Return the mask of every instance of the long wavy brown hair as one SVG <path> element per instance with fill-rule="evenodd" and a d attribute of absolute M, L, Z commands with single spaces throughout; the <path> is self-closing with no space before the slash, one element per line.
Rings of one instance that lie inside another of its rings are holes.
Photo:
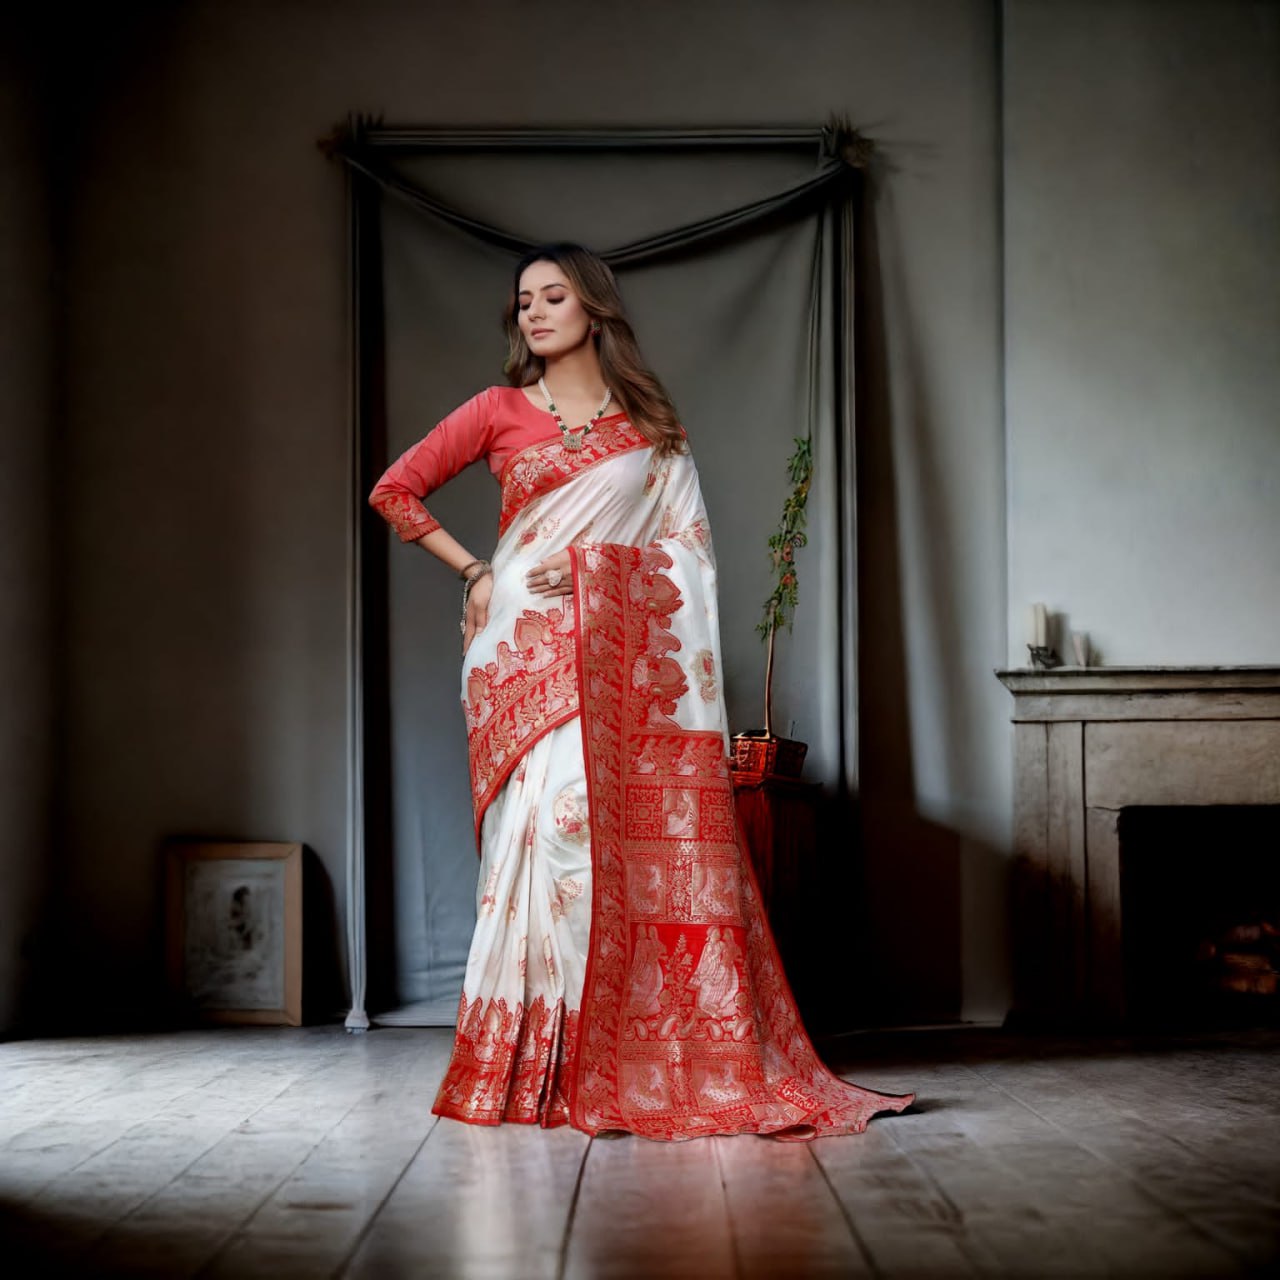
<path fill-rule="evenodd" d="M 600 257 L 576 243 L 557 242 L 528 251 L 515 266 L 511 292 L 503 317 L 510 350 L 504 368 L 511 386 L 532 386 L 545 371 L 545 361 L 531 352 L 518 323 L 520 278 L 527 267 L 538 261 L 552 261 L 562 269 L 586 313 L 601 326 L 593 339 L 605 382 L 636 428 L 650 441 L 659 455 L 680 452 L 684 447 L 684 436 L 670 395 L 644 361 L 624 308 L 613 272 Z"/>

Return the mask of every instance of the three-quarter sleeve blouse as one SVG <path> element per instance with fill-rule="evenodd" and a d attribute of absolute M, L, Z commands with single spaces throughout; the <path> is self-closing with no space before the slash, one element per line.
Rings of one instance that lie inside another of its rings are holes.
<path fill-rule="evenodd" d="M 369 495 L 369 503 L 395 531 L 402 542 L 413 542 L 441 527 L 422 500 L 472 463 L 485 459 L 493 475 L 499 479 L 506 464 L 516 453 L 561 434 L 552 414 L 535 406 L 520 387 L 491 386 L 457 407 L 440 421 L 424 438 L 404 452 L 384 473 Z"/>
<path fill-rule="evenodd" d="M 402 542 L 413 542 L 441 527 L 424 505 L 423 499 L 472 463 L 488 455 L 492 449 L 504 388 L 489 387 L 451 411 L 421 440 L 403 453 L 385 472 L 369 495 L 369 503 L 397 533 Z M 516 387 L 515 392 L 528 404 L 523 392 Z"/>
<path fill-rule="evenodd" d="M 440 524 L 421 501 L 474 462 L 485 461 L 498 480 L 509 461 L 526 448 L 560 436 L 553 414 L 536 406 L 520 387 L 487 387 L 478 395 L 461 404 L 387 468 L 369 496 L 369 505 L 395 530 L 403 543 L 413 543 L 440 528 Z M 625 417 L 620 411 L 610 417 Z"/>

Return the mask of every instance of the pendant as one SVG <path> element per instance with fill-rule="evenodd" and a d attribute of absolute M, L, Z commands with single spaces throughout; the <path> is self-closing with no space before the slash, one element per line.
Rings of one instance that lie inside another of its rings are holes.
<path fill-rule="evenodd" d="M 548 409 L 562 433 L 564 447 L 569 451 L 577 453 L 582 451 L 585 438 L 601 418 L 612 397 L 611 389 L 606 388 L 604 397 L 597 411 L 587 423 L 577 433 L 571 433 L 559 413 L 547 387 L 544 379 L 539 377 L 538 384 L 546 400 Z"/>

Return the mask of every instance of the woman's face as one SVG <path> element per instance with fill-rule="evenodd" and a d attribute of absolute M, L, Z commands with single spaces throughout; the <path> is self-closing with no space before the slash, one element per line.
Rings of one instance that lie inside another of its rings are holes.
<path fill-rule="evenodd" d="M 577 348 L 588 340 L 591 320 L 571 287 L 563 270 L 553 261 L 538 261 L 529 265 L 521 275 L 518 284 L 518 325 L 533 355 L 552 360 Z"/>

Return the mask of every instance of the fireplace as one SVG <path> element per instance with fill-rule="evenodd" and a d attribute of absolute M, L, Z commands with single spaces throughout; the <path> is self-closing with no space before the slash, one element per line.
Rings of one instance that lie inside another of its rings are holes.
<path fill-rule="evenodd" d="M 1125 1009 L 1131 1023 L 1166 1028 L 1280 1024 L 1280 806 L 1129 806 L 1119 818 L 1122 956 Z"/>
<path fill-rule="evenodd" d="M 1217 969 L 1201 954 L 1206 973 L 1262 963 L 1239 958 L 1266 950 L 1229 929 L 1248 929 L 1274 891 L 1280 854 L 1274 811 L 1280 804 L 1280 667 L 1236 668 L 1071 668 L 997 673 L 1014 697 L 1015 780 L 1014 885 L 1014 1020 L 1033 1024 L 1108 1023 L 1172 1018 L 1179 1003 L 1196 1017 L 1227 1017 L 1259 1006 L 1245 1002 L 1161 994 L 1160 965 L 1184 965 L 1192 908 L 1204 907 L 1208 914 L 1194 948 L 1198 954 L 1216 946 Z M 1212 871 L 1228 863 L 1249 883 L 1238 894 L 1217 885 Z M 1178 888 L 1177 878 L 1201 878 L 1199 904 Z M 1242 917 L 1211 936 L 1219 910 Z M 1245 847 L 1256 853 L 1245 872 Z M 1195 986 L 1195 969 L 1180 974 Z"/>

